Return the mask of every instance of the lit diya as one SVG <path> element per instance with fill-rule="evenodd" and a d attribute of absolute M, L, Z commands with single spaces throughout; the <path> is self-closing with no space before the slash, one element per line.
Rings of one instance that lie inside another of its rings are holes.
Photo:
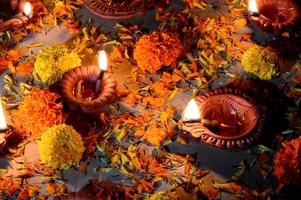
<path fill-rule="evenodd" d="M 81 66 L 73 69 L 65 73 L 61 82 L 61 86 L 63 95 L 66 99 L 68 103 L 71 110 L 76 110 L 80 109 L 86 113 L 96 113 L 104 110 L 107 105 L 116 101 L 117 95 L 116 88 L 117 84 L 115 80 L 113 80 L 110 74 L 105 72 L 107 68 L 107 57 L 104 51 L 100 51 L 98 59 L 99 63 L 99 67 L 93 66 Z"/>
<path fill-rule="evenodd" d="M 0 11 L 0 32 L 3 32 L 11 29 L 15 30 L 23 26 L 27 23 L 32 16 L 32 5 L 28 2 L 25 3 L 23 7 L 23 13 L 24 15 L 13 12 L 17 10 L 20 1 L 15 1 L 11 0 L 11 1 L 0 0 L 0 7 L 2 8 Z M 5 5 L 8 4 L 10 5 Z"/>
<path fill-rule="evenodd" d="M 154 4 L 154 0 L 85 0 L 85 4 L 88 9 L 93 13 L 101 17 L 111 19 L 116 19 L 127 18 L 142 14 Z"/>
<path fill-rule="evenodd" d="M 227 88 L 210 91 L 201 96 L 199 96 L 189 102 L 178 125 L 180 129 L 192 135 L 193 137 L 198 138 L 203 142 L 220 148 L 231 149 L 244 149 L 256 144 L 260 138 L 265 120 L 265 113 L 257 106 L 253 100 L 240 90 Z"/>
<path fill-rule="evenodd" d="M 6 122 L 3 108 L 1 101 L 0 103 L 0 150 L 3 150 L 5 148 L 8 138 L 14 133 L 14 129 L 12 127 L 8 127 Z"/>
<path fill-rule="evenodd" d="M 251 20 L 258 24 L 261 28 L 267 30 L 272 29 L 276 30 L 280 29 L 289 25 L 293 25 L 295 23 L 299 16 L 299 9 L 298 5 L 293 1 L 295 0 L 249 0 L 248 4 L 248 8 Z"/>

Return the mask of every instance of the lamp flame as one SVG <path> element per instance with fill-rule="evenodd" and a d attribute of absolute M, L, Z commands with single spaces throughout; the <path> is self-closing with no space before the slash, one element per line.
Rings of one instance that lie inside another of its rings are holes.
<path fill-rule="evenodd" d="M 259 10 L 258 9 L 256 0 L 249 0 L 248 3 L 248 10 L 252 13 L 259 13 Z"/>
<path fill-rule="evenodd" d="M 1 101 L 0 102 L 0 131 L 3 131 L 7 129 L 7 124 L 5 118 L 3 107 Z"/>
<path fill-rule="evenodd" d="M 183 115 L 182 120 L 185 122 L 190 121 L 201 120 L 201 116 L 199 108 L 195 100 L 196 99 L 191 99 L 187 105 L 183 112 Z"/>
<path fill-rule="evenodd" d="M 106 71 L 107 69 L 108 64 L 106 52 L 103 50 L 99 52 L 98 60 L 98 64 L 101 71 Z"/>
<path fill-rule="evenodd" d="M 28 2 L 27 1 L 24 5 L 24 13 L 27 17 L 31 17 L 32 13 L 32 5 Z"/>

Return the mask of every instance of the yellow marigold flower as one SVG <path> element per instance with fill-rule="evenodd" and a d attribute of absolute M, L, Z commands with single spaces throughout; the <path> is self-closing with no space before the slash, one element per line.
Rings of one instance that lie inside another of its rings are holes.
<path fill-rule="evenodd" d="M 153 73 L 160 69 L 163 66 L 168 66 L 174 64 L 181 55 L 183 50 L 183 46 L 177 35 L 171 33 L 157 32 L 153 32 L 153 33 L 142 36 L 136 44 L 134 52 L 134 58 L 136 59 L 138 66 L 143 72 L 147 71 Z"/>
<path fill-rule="evenodd" d="M 71 126 L 64 124 L 56 125 L 50 128 L 42 134 L 41 139 L 39 143 L 39 150 L 42 163 L 44 163 L 51 167 L 58 169 L 68 169 L 73 165 L 79 163 L 85 148 L 84 147 L 81 135 Z"/>
<path fill-rule="evenodd" d="M 278 74 L 278 69 L 276 65 L 278 60 L 277 54 L 268 48 L 262 47 L 255 45 L 247 50 L 243 55 L 242 60 L 242 65 L 245 71 L 253 74 L 263 80 L 269 80 Z"/>
<path fill-rule="evenodd" d="M 53 84 L 55 82 L 60 80 L 65 72 L 71 69 L 81 65 L 81 60 L 79 56 L 76 52 L 70 51 L 65 45 L 61 44 L 54 44 L 56 45 L 46 47 L 40 51 L 36 58 L 36 61 L 34 67 L 34 75 L 36 78 L 49 85 Z"/>

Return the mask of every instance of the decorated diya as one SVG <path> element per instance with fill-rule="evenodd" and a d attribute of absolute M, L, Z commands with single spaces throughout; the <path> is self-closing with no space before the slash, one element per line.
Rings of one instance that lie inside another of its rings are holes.
<path fill-rule="evenodd" d="M 20 2 L 22 1 L 12 0 L 8 1 L 4 0 L 1 0 L 0 3 L 1 10 L 0 11 L 0 32 L 3 32 L 11 29 L 15 30 L 21 27 L 28 21 L 32 14 L 32 7 L 30 3 L 28 2 L 25 3 L 24 6 L 20 6 Z M 23 7 L 23 11 L 24 15 L 22 15 L 18 14 L 19 8 L 19 7 Z"/>
<path fill-rule="evenodd" d="M 65 73 L 61 82 L 61 86 L 63 95 L 66 99 L 68 103 L 71 110 L 77 110 L 79 109 L 86 113 L 94 113 L 98 112 L 103 111 L 108 104 L 113 103 L 116 99 L 117 95 L 116 88 L 117 84 L 115 80 L 111 76 L 109 73 L 103 73 L 107 66 L 106 56 L 103 57 L 99 56 L 99 67 L 93 66 L 81 66 L 73 69 Z"/>
<path fill-rule="evenodd" d="M 189 102 L 178 125 L 180 129 L 192 135 L 193 137 L 198 138 L 205 143 L 217 147 L 227 149 L 245 149 L 254 145 L 259 141 L 265 120 L 265 112 L 255 104 L 255 101 L 246 94 L 239 90 L 227 88 L 210 91 L 201 96 L 199 96 Z"/>
<path fill-rule="evenodd" d="M 280 29 L 289 25 L 293 25 L 297 20 L 299 16 L 299 8 L 297 4 L 296 4 L 294 0 L 249 0 L 248 7 L 250 14 L 250 16 L 251 20 L 258 24 L 262 29 L 270 29 L 275 30 Z"/>
<path fill-rule="evenodd" d="M 104 18 L 112 19 L 116 19 L 127 18 L 142 14 L 154 4 L 154 0 L 85 0 L 85 4 L 88 9 L 95 14 Z"/>

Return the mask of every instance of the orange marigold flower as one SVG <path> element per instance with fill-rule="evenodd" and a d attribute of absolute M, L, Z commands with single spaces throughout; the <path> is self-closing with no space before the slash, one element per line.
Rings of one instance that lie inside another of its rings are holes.
<path fill-rule="evenodd" d="M 47 15 L 49 13 L 46 7 L 43 2 L 42 2 L 38 0 L 33 0 L 35 1 L 30 1 L 30 3 L 31 3 L 33 7 L 33 11 L 34 17 L 39 17 Z"/>
<path fill-rule="evenodd" d="M 19 75 L 24 76 L 26 76 L 30 74 L 33 70 L 33 64 L 31 63 L 21 63 L 23 64 L 19 64 L 16 68 L 16 71 Z"/>
<path fill-rule="evenodd" d="M 64 27 L 68 28 L 70 32 L 71 33 L 75 33 L 80 31 L 81 29 L 80 24 L 80 20 L 73 20 L 69 19 L 64 22 Z"/>
<path fill-rule="evenodd" d="M 183 50 L 183 46 L 177 35 L 171 33 L 157 32 L 153 32 L 153 33 L 142 36 L 136 44 L 136 47 L 134 51 L 134 57 L 136 60 L 139 67 L 143 72 L 147 71 L 153 73 L 160 69 L 163 66 L 168 66 L 174 64 L 181 55 Z"/>
<path fill-rule="evenodd" d="M 23 102 L 19 105 L 18 109 L 13 112 L 13 119 L 15 124 L 15 128 L 21 133 L 27 136 L 31 136 L 35 139 L 39 137 L 46 130 L 54 125 L 63 123 L 64 119 L 62 111 L 62 103 L 56 103 L 56 100 L 60 97 L 58 94 L 50 92 L 48 89 L 34 89 L 26 96 L 24 98 Z"/>
<path fill-rule="evenodd" d="M 0 58 L 0 73 L 1 73 L 11 66 L 14 64 L 10 61 L 3 59 Z"/>
<path fill-rule="evenodd" d="M 160 145 L 163 140 L 169 136 L 168 132 L 162 129 L 157 127 L 156 124 L 152 123 L 144 133 L 142 138 L 146 140 L 153 145 L 157 146 Z"/>
<path fill-rule="evenodd" d="M 284 184 L 297 183 L 301 181 L 301 135 L 300 137 L 290 141 L 286 142 L 283 143 L 281 148 L 276 152 L 274 160 L 274 174 L 277 178 L 280 183 Z"/>
<path fill-rule="evenodd" d="M 110 62 L 123 62 L 124 58 L 124 55 L 123 54 L 125 50 L 125 46 L 121 45 L 113 47 L 112 53 L 111 53 L 109 58 Z"/>
<path fill-rule="evenodd" d="M 20 57 L 20 53 L 16 50 L 11 50 L 9 51 L 8 51 L 6 55 L 7 59 L 13 62 L 17 61 Z"/>

